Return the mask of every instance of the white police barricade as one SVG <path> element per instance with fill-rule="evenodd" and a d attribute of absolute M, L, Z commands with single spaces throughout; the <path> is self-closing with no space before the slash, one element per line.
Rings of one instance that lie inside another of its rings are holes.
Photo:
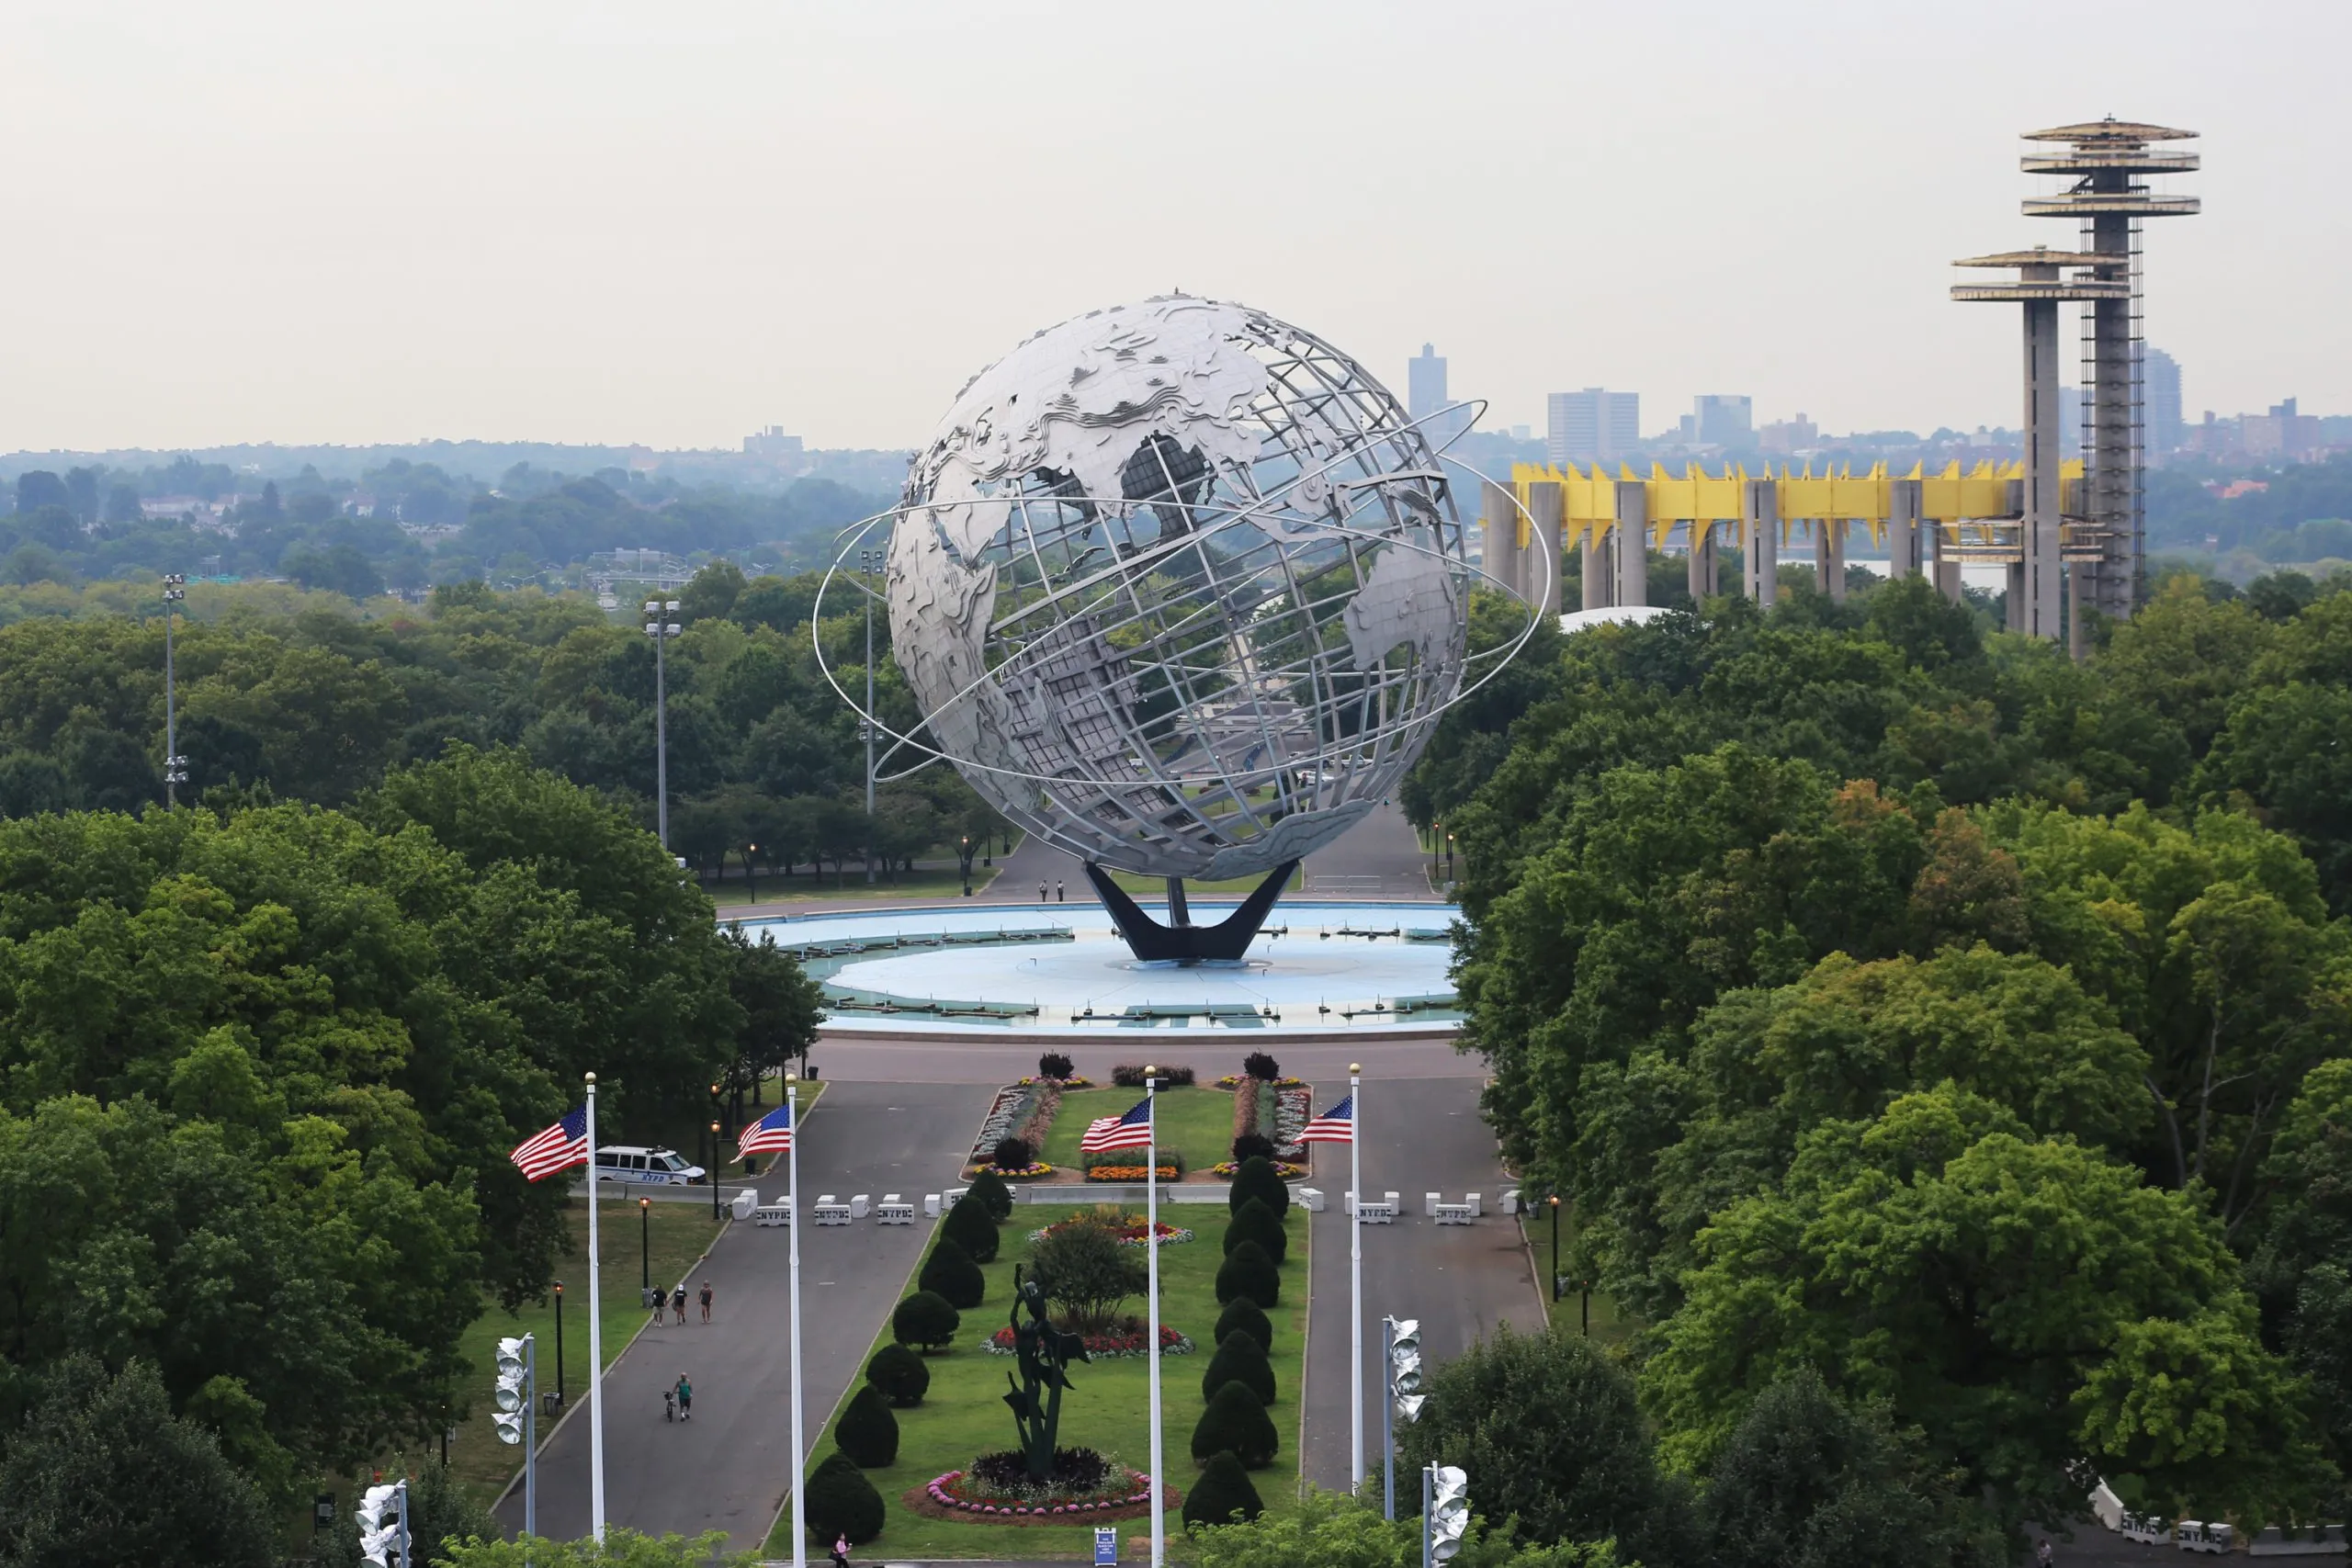
<path fill-rule="evenodd" d="M 937 1193 L 926 1193 L 922 1201 L 922 1213 L 926 1218 L 937 1219 L 943 1212 L 942 1196 Z"/>
<path fill-rule="evenodd" d="M 1507 1216 L 1518 1214 L 1521 1209 L 1521 1189 L 1513 1188 L 1504 1190 L 1501 1196 L 1501 1213 Z"/>
<path fill-rule="evenodd" d="M 1432 1214 L 1436 1224 L 1442 1225 L 1450 1224 L 1467 1225 L 1473 1224 L 1478 1217 L 1477 1206 L 1473 1202 L 1454 1203 L 1440 1201 L 1433 1206 Z"/>
<path fill-rule="evenodd" d="M 793 1199 L 788 1195 L 783 1195 L 757 1206 L 753 1212 L 754 1224 L 763 1226 L 784 1226 L 790 1223 L 793 1211 Z"/>
<path fill-rule="evenodd" d="M 944 1190 L 941 1195 L 943 1209 L 950 1208 L 967 1192 L 967 1188 L 958 1187 Z"/>
<path fill-rule="evenodd" d="M 915 1204 L 903 1200 L 899 1193 L 886 1193 L 878 1203 L 874 1206 L 873 1214 L 877 1224 L 913 1224 L 915 1220 Z"/>
<path fill-rule="evenodd" d="M 2143 1515 L 2125 1511 L 2120 1516 L 2119 1531 L 2125 1539 L 2141 1544 L 2160 1545 L 2170 1544 L 2173 1538 L 2173 1522 L 2158 1515 Z"/>
<path fill-rule="evenodd" d="M 2257 1533 L 2249 1542 L 2249 1556 L 2344 1556 L 2346 1551 L 2346 1529 L 2341 1525 L 2318 1525 L 2296 1528 L 2267 1527 Z"/>
<path fill-rule="evenodd" d="M 821 1194 L 813 1206 L 812 1214 L 815 1224 L 820 1226 L 851 1224 L 853 1216 L 850 1204 L 840 1201 L 833 1194 Z"/>
<path fill-rule="evenodd" d="M 1358 1205 L 1350 1194 L 1351 1212 L 1360 1211 L 1359 1217 L 1363 1224 L 1393 1224 L 1398 1213 L 1400 1194 L 1393 1190 L 1385 1193 L 1384 1201 L 1366 1198 Z"/>
<path fill-rule="evenodd" d="M 870 1194 L 854 1194 L 850 1201 L 851 1216 L 853 1220 L 865 1218 L 871 1212 Z"/>
<path fill-rule="evenodd" d="M 2227 1554 L 2233 1550 L 2234 1531 L 2228 1523 L 2182 1520 L 2176 1532 L 2176 1543 L 2184 1551 L 2214 1554 Z"/>
<path fill-rule="evenodd" d="M 1326 1195 L 1321 1190 L 1302 1186 L 1295 1190 L 1300 1204 L 1308 1213 L 1318 1213 L 1324 1212 L 1327 1202 Z"/>
<path fill-rule="evenodd" d="M 756 1190 L 748 1188 L 741 1190 L 729 1201 L 733 1218 L 739 1222 L 752 1219 L 759 1205 L 759 1198 Z"/>

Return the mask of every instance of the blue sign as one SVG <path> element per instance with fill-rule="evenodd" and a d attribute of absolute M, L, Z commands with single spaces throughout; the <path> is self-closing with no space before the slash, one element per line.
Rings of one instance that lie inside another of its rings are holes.
<path fill-rule="evenodd" d="M 1096 1527 L 1094 1533 L 1094 1568 L 1115 1568 L 1118 1562 L 1118 1532 L 1114 1527 Z"/>

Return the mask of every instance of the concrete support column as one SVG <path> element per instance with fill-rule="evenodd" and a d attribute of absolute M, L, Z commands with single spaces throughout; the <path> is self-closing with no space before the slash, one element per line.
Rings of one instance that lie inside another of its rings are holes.
<path fill-rule="evenodd" d="M 1615 601 L 1618 605 L 1639 606 L 1646 605 L 1646 565 L 1648 528 L 1645 485 L 1640 480 L 1619 480 L 1615 484 L 1617 572 Z"/>
<path fill-rule="evenodd" d="M 1890 578 L 1897 578 L 1919 573 L 1924 564 L 1923 540 L 1918 524 L 1923 496 L 1923 481 L 1917 479 L 1894 479 L 1890 486 L 1890 513 L 1887 524 Z"/>
<path fill-rule="evenodd" d="M 1482 529 L 1485 571 L 1497 582 L 1524 598 L 1526 592 L 1521 570 L 1521 552 L 1518 543 L 1519 513 L 1511 491 L 1489 480 L 1482 486 Z"/>
<path fill-rule="evenodd" d="M 2028 300 L 2023 303 L 2026 372 L 2025 491 L 2023 510 L 2022 622 L 2013 614 L 2012 624 L 2029 635 L 2053 638 L 2060 635 L 2063 589 L 2060 541 L 2060 426 L 2057 300 Z"/>
<path fill-rule="evenodd" d="M 1581 545 L 1581 608 L 1589 610 L 1608 607 L 1613 604 L 1613 554 L 1610 541 L 1602 537 L 1600 525 L 1596 523 L 1583 535 Z"/>
<path fill-rule="evenodd" d="M 1553 617 L 1561 613 L 1565 487 L 1558 481 L 1541 481 L 1529 486 L 1528 508 L 1532 523 L 1526 560 L 1521 563 L 1526 583 L 1523 592 L 1532 599 L 1540 588 L 1544 613 Z"/>
<path fill-rule="evenodd" d="M 1690 543 L 1688 557 L 1689 591 L 1695 604 L 1702 604 L 1717 592 L 1716 525 L 1713 522 L 1693 520 L 1689 525 Z"/>
<path fill-rule="evenodd" d="M 2070 658 L 2078 664 L 2086 660 L 2088 654 L 2087 628 L 2084 618 L 2086 573 L 2079 565 L 2067 570 L 2067 629 Z"/>
<path fill-rule="evenodd" d="M 1770 609 L 1776 601 L 1778 552 L 1781 526 L 1777 507 L 1777 488 L 1772 479 L 1749 479 L 1745 484 L 1743 522 L 1747 539 L 1743 567 L 1743 590 L 1747 597 L 1760 607 Z"/>
<path fill-rule="evenodd" d="M 1814 554 L 1817 585 L 1834 603 L 1842 604 L 1847 599 L 1844 576 L 1845 559 L 1845 524 L 1838 520 L 1823 518 L 1812 521 Z"/>
<path fill-rule="evenodd" d="M 2026 608 L 2029 597 L 2027 583 L 2027 570 L 2023 562 L 2012 562 L 2007 568 L 2005 630 L 2020 633 L 2028 628 Z"/>

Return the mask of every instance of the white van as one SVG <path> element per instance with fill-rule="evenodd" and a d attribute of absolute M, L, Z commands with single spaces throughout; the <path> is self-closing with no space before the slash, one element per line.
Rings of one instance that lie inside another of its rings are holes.
<path fill-rule="evenodd" d="M 689 1164 L 681 1156 L 669 1149 L 623 1145 L 601 1147 L 596 1151 L 597 1179 L 631 1183 L 675 1185 L 700 1184 L 707 1179 L 703 1168 Z"/>

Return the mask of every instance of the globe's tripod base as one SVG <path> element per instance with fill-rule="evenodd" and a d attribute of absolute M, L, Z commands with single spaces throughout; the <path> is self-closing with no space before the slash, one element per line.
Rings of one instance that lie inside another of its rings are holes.
<path fill-rule="evenodd" d="M 1227 919 L 1208 927 L 1190 924 L 1181 879 L 1169 878 L 1170 924 L 1163 925 L 1145 912 L 1102 867 L 1089 861 L 1083 869 L 1119 931 L 1137 960 L 1194 964 L 1206 961 L 1238 961 L 1242 959 L 1299 863 L 1294 860 L 1279 865 Z"/>

